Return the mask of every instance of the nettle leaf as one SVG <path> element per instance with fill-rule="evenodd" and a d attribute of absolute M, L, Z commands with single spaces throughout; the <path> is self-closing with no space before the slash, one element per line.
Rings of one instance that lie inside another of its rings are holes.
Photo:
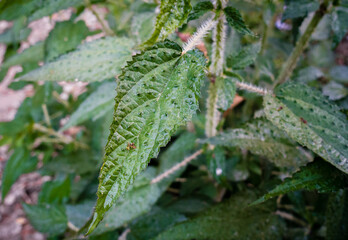
<path fill-rule="evenodd" d="M 214 10 L 214 6 L 211 1 L 202 1 L 204 2 L 199 2 L 194 6 L 192 10 L 188 16 L 188 21 L 195 20 L 197 19 L 206 13 L 210 11 Z"/>
<path fill-rule="evenodd" d="M 43 233 L 47 233 L 52 236 L 58 235 L 64 233 L 67 227 L 68 220 L 65 211 L 65 207 L 61 205 L 51 205 L 45 204 L 33 205 L 23 204 L 23 209 L 31 224 L 35 229 Z"/>
<path fill-rule="evenodd" d="M 340 112 L 338 107 L 327 100 L 319 91 L 313 90 L 309 86 L 289 82 L 278 87 L 275 91 L 275 98 L 270 93 L 264 97 L 264 111 L 268 119 L 279 128 L 287 132 L 289 136 L 301 144 L 307 147 L 344 172 L 348 174 L 348 123 L 344 114 Z"/>
<path fill-rule="evenodd" d="M 39 194 L 38 203 L 49 203 L 47 204 L 55 203 L 60 204 L 67 201 L 69 198 L 70 191 L 71 185 L 70 179 L 71 178 L 67 177 L 64 179 L 58 179 L 54 181 L 50 181 L 46 182 L 42 185 L 42 188 Z"/>
<path fill-rule="evenodd" d="M 75 49 L 79 45 L 80 45 L 87 36 L 91 34 L 84 21 L 80 20 L 75 23 L 71 20 L 67 21 L 57 22 L 54 29 L 50 32 L 48 37 L 45 42 L 45 62 L 49 62 L 53 60 L 59 56 L 68 52 Z"/>
<path fill-rule="evenodd" d="M 237 147 L 248 150 L 254 154 L 264 156 L 277 165 L 281 167 L 297 167 L 305 164 L 312 160 L 312 156 L 303 149 L 298 147 L 290 140 L 286 134 L 275 127 L 267 121 L 261 120 L 257 120 L 248 124 L 245 128 L 233 129 L 227 131 L 215 137 L 203 141 L 203 142 L 218 146 L 233 147 Z"/>
<path fill-rule="evenodd" d="M 28 173 L 35 170 L 37 165 L 38 160 L 37 157 L 31 157 L 30 155 L 30 151 L 27 150 L 23 147 L 19 148 L 16 148 L 6 163 L 5 170 L 4 168 L 2 179 L 2 197 L 3 201 L 4 199 L 14 182 L 18 179 L 21 174 Z"/>
<path fill-rule="evenodd" d="M 261 48 L 261 44 L 260 43 L 256 43 L 242 48 L 242 50 L 235 55 L 232 55 L 228 56 L 227 61 L 226 59 L 227 66 L 235 70 L 238 70 L 243 69 L 248 66 L 252 64 L 255 60 L 259 53 Z"/>
<path fill-rule="evenodd" d="M 81 45 L 77 50 L 60 57 L 54 61 L 26 74 L 17 80 L 36 81 L 85 81 L 89 82 L 96 81 L 100 81 L 109 78 L 114 77 L 119 74 L 126 61 L 130 59 L 132 52 L 132 48 L 134 44 L 132 40 L 125 38 L 108 37 L 104 39 L 99 39 L 95 41 Z"/>
<path fill-rule="evenodd" d="M 310 191 L 315 190 L 321 193 L 333 192 L 338 190 L 344 188 L 348 187 L 348 179 L 347 175 L 338 170 L 334 167 L 328 163 L 324 161 L 316 161 L 308 164 L 307 166 L 301 167 L 299 171 L 293 174 L 291 178 L 284 179 L 284 182 L 277 186 L 266 194 L 260 198 L 256 201 L 251 204 L 253 205 L 258 204 L 263 202 L 278 195 L 303 189 Z"/>
<path fill-rule="evenodd" d="M 247 27 L 240 13 L 237 9 L 230 6 L 223 9 L 226 16 L 227 23 L 234 29 L 241 34 L 251 35 L 254 36 L 253 32 Z"/>
<path fill-rule="evenodd" d="M 183 55 L 181 47 L 175 43 L 167 40 L 156 44 L 152 47 L 134 57 L 123 70 L 116 91 L 114 119 L 110 129 L 110 135 L 105 150 L 104 163 L 101 170 L 99 179 L 100 183 L 97 194 L 98 199 L 94 216 L 88 233 L 91 233 L 96 226 L 102 219 L 106 211 L 111 207 L 115 200 L 121 196 L 133 182 L 135 177 L 141 171 L 145 169 L 150 159 L 157 156 L 160 147 L 165 146 L 174 132 L 182 125 L 189 120 L 198 108 L 198 100 L 202 81 L 204 77 L 205 60 L 201 52 L 191 51 Z"/>
<path fill-rule="evenodd" d="M 315 0 L 285 0 L 285 10 L 282 17 L 282 21 L 286 20 L 287 19 L 291 19 L 295 18 L 304 17 L 309 13 L 315 11 L 319 8 L 319 1 Z"/>
<path fill-rule="evenodd" d="M 326 211 L 326 229 L 327 227 L 326 235 L 326 239 L 331 240 L 336 240 L 341 239 L 343 240 L 348 238 L 348 223 L 347 219 L 348 211 L 348 190 L 341 190 L 336 193 L 334 193 L 330 196 Z"/>
<path fill-rule="evenodd" d="M 175 29 L 181 26 L 186 20 L 192 8 L 189 0 L 161 0 L 160 12 L 156 19 L 156 24 L 155 29 L 152 35 L 143 45 L 148 46 L 153 44 L 157 41 L 161 41 L 165 39 L 168 35 L 175 31 Z"/>
<path fill-rule="evenodd" d="M 181 161 L 188 155 L 191 153 L 195 145 L 196 136 L 190 133 L 185 133 L 180 136 L 164 153 L 160 155 L 160 164 L 156 172 L 153 168 L 148 168 L 145 172 L 141 173 L 136 179 L 131 189 L 127 191 L 123 198 L 120 198 L 111 208 L 106 214 L 104 218 L 92 234 L 94 236 L 116 229 L 130 222 L 136 218 L 144 214 L 150 210 L 154 204 L 175 178 L 179 177 L 185 168 L 180 169 L 171 175 L 159 182 L 154 184 L 150 184 L 150 180 L 168 170 Z"/>
<path fill-rule="evenodd" d="M 282 239 L 282 233 L 284 230 L 284 225 L 277 215 L 272 214 L 271 210 L 264 207 L 245 208 L 250 201 L 255 197 L 250 194 L 239 194 L 224 202 L 209 209 L 189 220 L 179 223 L 160 234 L 154 239 L 159 240 L 171 240 L 178 239 L 182 240 L 199 239 L 234 240 L 232 239 L 255 239 L 255 235 L 259 239 Z"/>
<path fill-rule="evenodd" d="M 116 82 L 106 82 L 101 85 L 81 103 L 77 110 L 73 112 L 68 122 L 64 125 L 60 131 L 64 131 L 69 128 L 77 125 L 89 119 L 91 119 L 94 121 L 105 115 L 107 112 L 112 111 L 114 99 L 116 94 L 115 87 L 116 89 Z"/>
<path fill-rule="evenodd" d="M 225 78 L 219 77 L 216 81 L 217 97 L 218 95 L 217 102 L 217 108 L 220 110 L 225 111 L 230 107 L 233 102 L 236 92 L 236 86 L 234 80 L 231 78 Z"/>

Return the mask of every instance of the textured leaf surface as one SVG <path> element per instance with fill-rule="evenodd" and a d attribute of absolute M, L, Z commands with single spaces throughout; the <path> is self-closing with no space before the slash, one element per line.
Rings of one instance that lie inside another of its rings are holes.
<path fill-rule="evenodd" d="M 254 35 L 251 30 L 247 27 L 239 11 L 235 8 L 229 6 L 224 9 L 226 16 L 227 23 L 234 29 L 241 34 Z"/>
<path fill-rule="evenodd" d="M 66 230 L 68 221 L 65 211 L 65 207 L 60 205 L 45 205 L 47 204 L 33 205 L 23 204 L 23 208 L 32 226 L 37 230 L 43 233 L 47 233 L 52 236 L 57 235 L 62 233 Z"/>
<path fill-rule="evenodd" d="M 324 161 L 316 161 L 307 165 L 308 166 L 301 167 L 299 171 L 293 174 L 293 176 L 284 180 L 284 182 L 279 185 L 259 199 L 253 203 L 253 205 L 261 203 L 269 199 L 282 194 L 303 189 L 311 191 L 312 190 L 316 190 L 321 193 L 330 192 L 336 191 L 343 188 L 348 187 L 348 177 L 343 173 L 335 168 L 331 165 Z"/>
<path fill-rule="evenodd" d="M 296 18 L 303 17 L 307 15 L 309 13 L 315 11 L 319 8 L 319 1 L 315 0 L 285 0 L 285 3 L 286 7 L 282 17 L 282 20 Z"/>
<path fill-rule="evenodd" d="M 45 62 L 49 62 L 53 60 L 59 56 L 68 52 L 75 49 L 79 45 L 80 45 L 87 36 L 91 34 L 84 21 L 81 20 L 75 23 L 71 21 L 57 22 L 54 29 L 50 32 L 48 37 L 45 42 Z"/>
<path fill-rule="evenodd" d="M 201 83 L 204 76 L 205 59 L 199 51 L 191 51 L 182 56 L 180 46 L 170 41 L 157 43 L 151 48 L 133 57 L 132 61 L 128 63 L 120 77 L 115 102 L 114 120 L 110 128 L 110 135 L 105 150 L 104 162 L 99 177 L 98 200 L 93 221 L 89 229 L 89 233 L 94 229 L 105 213 L 112 205 L 117 198 L 121 196 L 132 183 L 141 170 L 145 169 L 150 159 L 157 156 L 160 147 L 165 146 L 174 132 L 183 124 L 191 118 L 198 108 L 198 100 L 200 92 Z"/>
<path fill-rule="evenodd" d="M 89 82 L 96 81 L 101 81 L 108 78 L 114 77 L 121 73 L 121 68 L 125 65 L 126 61 L 130 59 L 132 51 L 133 41 L 126 38 L 118 38 L 108 37 L 110 38 L 101 39 L 81 45 L 77 50 L 68 54 L 62 56 L 58 59 L 20 77 L 19 80 L 36 81 L 85 81 Z"/>
<path fill-rule="evenodd" d="M 326 239 L 331 240 L 343 240 L 348 239 L 348 223 L 347 219 L 348 213 L 348 190 L 341 190 L 336 193 L 334 193 L 330 196 L 326 212 L 326 226 L 327 230 L 326 235 Z"/>
<path fill-rule="evenodd" d="M 201 16 L 205 14 L 206 12 L 211 11 L 214 9 L 214 5 L 209 1 L 204 1 L 202 2 L 198 2 L 193 8 L 188 17 L 188 21 L 194 20 L 199 18 Z"/>
<path fill-rule="evenodd" d="M 261 43 L 257 43 L 252 45 L 242 48 L 242 50 L 235 55 L 230 55 L 227 59 L 227 66 L 230 67 L 235 70 L 243 69 L 248 66 L 252 64 L 255 60 L 261 48 Z"/>
<path fill-rule="evenodd" d="M 98 235 L 118 228 L 149 211 L 153 205 L 175 178 L 179 177 L 181 173 L 186 169 L 182 168 L 167 178 L 155 184 L 149 184 L 150 181 L 156 176 L 166 171 L 182 160 L 193 150 L 195 143 L 195 136 L 192 134 L 183 134 L 160 156 L 160 165 L 156 172 L 152 167 L 137 177 L 133 186 L 124 196 L 123 198 L 119 199 L 113 207 L 106 213 L 105 217 L 92 234 L 93 235 Z"/>
<path fill-rule="evenodd" d="M 108 112 L 112 111 L 114 100 L 116 93 L 115 89 L 116 87 L 116 82 L 106 82 L 101 85 L 90 95 L 82 102 L 76 111 L 74 111 L 69 120 L 63 127 L 60 131 L 63 131 L 73 126 L 75 126 L 87 120 L 92 118 L 93 122 L 94 121 L 101 117 Z"/>
<path fill-rule="evenodd" d="M 143 45 L 145 46 L 154 44 L 157 41 L 161 41 L 165 39 L 168 35 L 175 31 L 175 29 L 181 26 L 186 20 L 191 10 L 190 0 L 161 0 L 160 12 L 156 19 L 155 29 L 152 35 Z"/>
<path fill-rule="evenodd" d="M 235 129 L 229 130 L 215 137 L 203 141 L 213 145 L 230 147 L 234 147 L 236 146 L 248 150 L 254 154 L 264 156 L 274 163 L 278 166 L 297 167 L 305 164 L 312 160 L 310 155 L 290 141 L 287 135 L 275 127 L 270 123 L 262 120 L 258 120 L 249 124 L 244 128 Z"/>
<path fill-rule="evenodd" d="M 289 136 L 301 144 L 307 147 L 344 172 L 348 173 L 348 123 L 346 117 L 339 111 L 338 107 L 334 105 L 321 95 L 320 91 L 315 91 L 305 85 L 293 83 L 288 83 L 279 86 L 275 91 L 276 98 L 269 94 L 264 97 L 264 111 L 268 119 L 279 128 L 287 132 Z"/>
<path fill-rule="evenodd" d="M 264 208 L 245 208 L 247 205 L 253 198 L 250 194 L 246 195 L 241 194 L 231 198 L 223 203 L 213 207 L 207 210 L 203 213 L 194 218 L 178 224 L 157 236 L 155 240 L 167 240 L 214 239 L 218 240 L 249 239 L 255 239 L 255 235 L 259 239 L 282 239 L 283 224 L 281 220 L 269 210 Z"/>
<path fill-rule="evenodd" d="M 217 94 L 218 98 L 217 101 L 217 106 L 219 110 L 221 110 L 225 111 L 230 107 L 233 102 L 235 95 L 236 91 L 236 87 L 235 83 L 232 78 L 222 78 L 217 81 L 216 82 Z"/>
<path fill-rule="evenodd" d="M 30 152 L 25 149 L 22 147 L 23 148 L 18 148 L 14 150 L 14 152 L 11 156 L 6 163 L 6 164 L 5 168 L 3 172 L 1 190 L 2 188 L 2 198 L 3 200 L 10 189 L 12 185 L 18 178 L 21 174 L 27 173 L 35 170 L 38 161 L 36 157 L 32 157 L 30 156 Z"/>

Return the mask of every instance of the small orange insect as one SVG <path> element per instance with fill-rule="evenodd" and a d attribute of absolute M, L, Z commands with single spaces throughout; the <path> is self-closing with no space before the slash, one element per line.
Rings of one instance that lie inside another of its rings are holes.
<path fill-rule="evenodd" d="M 134 143 L 128 143 L 126 148 L 128 151 L 132 149 L 136 149 L 136 147 Z"/>

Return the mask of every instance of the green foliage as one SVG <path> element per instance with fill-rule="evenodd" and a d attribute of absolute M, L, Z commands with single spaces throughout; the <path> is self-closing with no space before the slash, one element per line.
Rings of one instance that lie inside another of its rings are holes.
<path fill-rule="evenodd" d="M 50 33 L 45 43 L 45 61 L 50 62 L 59 56 L 75 49 L 90 33 L 86 25 L 83 21 L 79 21 L 75 23 L 71 21 L 58 22 L 55 27 Z"/>
<path fill-rule="evenodd" d="M 172 227 L 162 233 L 155 238 L 157 240 L 164 239 L 168 240 L 175 239 L 185 240 L 183 239 L 250 239 L 255 238 L 256 234 L 260 239 L 282 239 L 283 224 L 277 216 L 273 215 L 269 209 L 261 208 L 245 208 L 254 195 L 251 194 L 241 194 L 209 209 L 208 210 L 192 219 L 187 220 Z"/>
<path fill-rule="evenodd" d="M 303 84 L 287 83 L 278 87 L 275 92 L 276 98 L 271 95 L 265 95 L 264 100 L 265 114 L 271 122 L 288 133 L 288 135 L 301 144 L 307 147 L 344 172 L 348 174 L 348 133 L 347 129 L 348 123 L 346 117 L 340 112 L 338 107 L 333 104 L 326 99 L 318 92 Z"/>
<path fill-rule="evenodd" d="M 225 111 L 230 107 L 233 102 L 235 95 L 236 91 L 236 87 L 234 82 L 232 78 L 223 78 L 219 77 L 216 82 L 217 94 L 218 97 L 217 102 L 217 108 L 220 110 Z"/>
<path fill-rule="evenodd" d="M 15 21 L 14 22 L 12 27 L 0 35 L 0 43 L 11 44 L 16 44 L 26 39 L 30 33 L 32 29 L 26 28 L 27 23 L 27 19 L 25 17 L 21 17 Z"/>
<path fill-rule="evenodd" d="M 69 120 L 63 127 L 60 131 L 63 131 L 73 126 L 75 126 L 87 120 L 91 119 L 94 121 L 103 116 L 108 112 L 112 111 L 112 104 L 114 100 L 115 96 L 115 90 L 116 86 L 115 82 L 106 81 L 101 85 L 90 95 L 83 101 L 76 111 L 74 111 Z"/>
<path fill-rule="evenodd" d="M 142 45 L 148 46 L 153 44 L 158 41 L 163 41 L 170 34 L 175 31 L 175 29 L 181 26 L 186 20 L 192 8 L 189 0 L 162 0 L 161 3 L 160 12 L 157 16 L 156 21 L 156 25 L 151 37 Z"/>
<path fill-rule="evenodd" d="M 337 7 L 336 8 L 334 12 L 332 14 L 332 18 L 331 27 L 334 33 L 333 41 L 333 45 L 336 47 L 345 35 L 348 30 L 348 3 L 347 6 Z"/>
<path fill-rule="evenodd" d="M 71 183 L 70 184 L 70 180 L 67 176 L 67 178 L 53 181 L 46 182 L 43 184 L 41 192 L 40 191 L 38 202 L 41 203 L 46 203 L 48 204 L 53 203 L 60 204 L 67 201 L 70 193 Z"/>
<path fill-rule="evenodd" d="M 282 17 L 282 20 L 295 18 L 304 17 L 309 13 L 315 11 L 319 8 L 319 1 L 315 0 L 285 0 L 285 5 L 286 7 Z"/>
<path fill-rule="evenodd" d="M 237 128 L 226 131 L 215 137 L 202 141 L 203 143 L 207 143 L 218 146 L 233 147 L 238 147 L 250 151 L 254 154 L 266 157 L 278 166 L 301 166 L 312 160 L 311 156 L 302 149 L 300 148 L 296 148 L 293 142 L 288 138 L 286 134 L 276 128 L 271 124 L 263 120 L 258 120 L 248 124 L 245 128 Z"/>
<path fill-rule="evenodd" d="M 327 238 L 329 240 L 340 240 L 347 239 L 348 235 L 348 222 L 346 221 L 346 217 L 348 213 L 348 194 L 347 190 L 341 190 L 336 193 L 334 193 L 330 196 L 329 201 L 326 212 L 326 216 Z"/>
<path fill-rule="evenodd" d="M 329 164 L 323 161 L 316 161 L 307 165 L 308 166 L 301 167 L 299 171 L 293 174 L 291 178 L 284 179 L 284 182 L 277 186 L 275 188 L 264 195 L 256 201 L 251 204 L 253 205 L 258 204 L 276 196 L 290 192 L 303 189 L 310 191 L 315 190 L 321 193 L 328 192 L 332 192 L 344 188 L 348 187 L 348 179 L 346 175 L 333 167 Z"/>
<path fill-rule="evenodd" d="M 29 218 L 30 222 L 34 228 L 41 232 L 46 233 L 52 236 L 58 235 L 63 233 L 67 227 L 68 220 L 65 211 L 65 207 L 61 205 L 49 205 L 45 204 L 33 205 L 23 204 L 23 208 L 27 217 Z"/>
<path fill-rule="evenodd" d="M 129 39 L 108 37 L 109 38 L 102 39 L 81 45 L 76 51 L 69 53 L 60 57 L 54 61 L 44 65 L 40 68 L 26 74 L 18 79 L 20 80 L 33 81 L 85 81 L 89 82 L 96 81 L 101 81 L 112 77 L 120 73 L 121 69 L 124 65 L 131 55 L 131 49 L 133 45 L 133 41 Z"/>
<path fill-rule="evenodd" d="M 166 41 L 157 44 L 138 55 L 134 56 L 132 61 L 128 63 L 120 77 L 120 81 L 117 87 L 117 92 L 113 123 L 110 128 L 110 135 L 105 150 L 104 162 L 99 178 L 98 199 L 93 220 L 89 229 L 89 234 L 102 219 L 105 213 L 112 205 L 127 189 L 141 170 L 145 169 L 150 159 L 157 156 L 160 147 L 165 146 L 173 133 L 195 113 L 198 107 L 199 92 L 203 76 L 205 61 L 201 54 L 195 51 L 181 56 L 181 47 L 172 42 Z"/>
<path fill-rule="evenodd" d="M 8 160 L 5 167 L 2 178 L 2 199 L 4 199 L 11 187 L 14 182 L 18 179 L 21 174 L 27 173 L 35 170 L 38 160 L 36 157 L 31 157 L 30 155 L 30 151 L 27 150 L 23 148 L 17 148 Z"/>
<path fill-rule="evenodd" d="M 202 1 L 204 2 L 199 2 L 194 6 L 192 10 L 188 16 L 188 21 L 195 20 L 197 19 L 206 13 L 213 10 L 214 9 L 214 5 L 209 1 Z"/>
<path fill-rule="evenodd" d="M 242 34 L 250 35 L 254 35 L 251 30 L 247 27 L 240 13 L 236 8 L 232 7 L 229 6 L 224 9 L 224 13 L 226 14 L 226 19 L 228 24 L 234 29 L 238 32 Z"/>
<path fill-rule="evenodd" d="M 260 43 L 258 43 L 242 48 L 242 50 L 237 53 L 238 54 L 228 56 L 227 61 L 227 66 L 235 70 L 238 70 L 243 69 L 252 64 L 255 60 L 260 51 L 261 46 Z"/>

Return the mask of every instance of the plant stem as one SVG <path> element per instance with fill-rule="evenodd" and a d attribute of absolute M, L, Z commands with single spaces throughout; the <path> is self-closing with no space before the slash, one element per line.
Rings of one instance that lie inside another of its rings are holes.
<path fill-rule="evenodd" d="M 217 135 L 217 127 L 221 117 L 221 113 L 218 111 L 217 106 L 218 97 L 216 85 L 216 81 L 221 81 L 224 79 L 220 78 L 223 74 L 224 54 L 225 45 L 226 25 L 225 27 L 226 20 L 225 16 L 222 11 L 216 11 L 217 24 L 215 26 L 213 32 L 213 41 L 212 58 L 210 68 L 210 72 L 213 76 L 211 79 L 209 87 L 207 103 L 207 111 L 206 118 L 205 133 L 207 137 L 211 137 Z M 226 5 L 226 1 L 222 0 L 217 0 L 215 3 L 215 9 L 219 9 Z"/>
<path fill-rule="evenodd" d="M 181 162 L 175 165 L 170 169 L 161 174 L 155 178 L 151 181 L 151 184 L 154 184 L 159 182 L 163 179 L 166 178 L 181 168 L 185 166 L 193 160 L 197 158 L 197 157 L 203 153 L 203 151 L 204 150 L 200 149 L 193 154 L 188 157 L 187 157 Z"/>
<path fill-rule="evenodd" d="M 92 5 L 89 0 L 85 0 L 85 4 L 90 11 L 94 14 L 98 21 L 100 23 L 105 34 L 109 36 L 114 36 L 115 34 L 105 23 L 104 21 L 100 16 L 97 11 L 95 11 Z"/>
<path fill-rule="evenodd" d="M 288 59 L 284 64 L 282 68 L 281 72 L 276 80 L 273 85 L 274 88 L 276 85 L 284 83 L 291 75 L 296 66 L 297 63 L 300 57 L 307 46 L 312 34 L 315 30 L 320 21 L 326 13 L 328 10 L 330 0 L 324 0 L 324 1 L 320 6 L 320 7 L 315 13 L 312 19 L 306 29 L 304 33 L 299 40 L 296 45 Z"/>

